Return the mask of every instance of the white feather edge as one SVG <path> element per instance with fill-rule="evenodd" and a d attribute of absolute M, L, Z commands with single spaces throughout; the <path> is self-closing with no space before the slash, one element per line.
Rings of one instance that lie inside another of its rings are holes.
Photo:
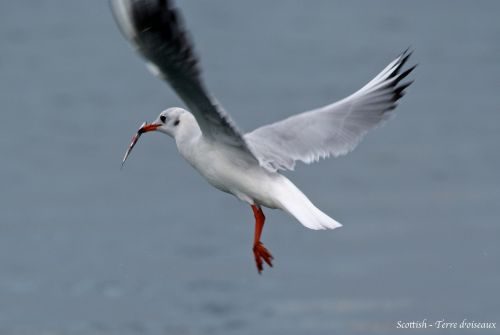
<path fill-rule="evenodd" d="M 134 42 L 137 35 L 133 25 L 130 19 L 130 2 L 127 0 L 111 0 L 111 8 L 120 29 L 125 37 L 131 41 Z"/>

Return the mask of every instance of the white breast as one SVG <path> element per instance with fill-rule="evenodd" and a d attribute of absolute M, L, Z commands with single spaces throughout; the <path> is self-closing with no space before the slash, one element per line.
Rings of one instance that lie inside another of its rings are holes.
<path fill-rule="evenodd" d="M 241 200 L 251 204 L 255 202 L 270 208 L 276 208 L 277 204 L 274 195 L 274 186 L 282 176 L 276 173 L 269 172 L 258 165 L 258 162 L 252 160 L 244 153 L 235 148 L 206 140 L 201 136 L 194 140 L 178 143 L 177 144 L 179 151 L 184 158 L 213 186 L 222 191 L 233 194 Z"/>

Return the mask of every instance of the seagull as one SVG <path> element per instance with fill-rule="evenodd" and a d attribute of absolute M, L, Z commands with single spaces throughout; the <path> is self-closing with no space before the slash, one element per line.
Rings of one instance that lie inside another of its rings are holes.
<path fill-rule="evenodd" d="M 263 272 L 264 264 L 273 267 L 273 256 L 260 240 L 266 218 L 261 207 L 284 210 L 304 226 L 313 230 L 334 229 L 343 226 L 316 207 L 301 190 L 279 171 L 293 170 L 297 161 L 308 164 L 324 158 L 344 155 L 354 149 L 368 131 L 391 117 L 398 101 L 412 81 L 402 82 L 416 66 L 404 68 L 412 52 L 406 50 L 363 87 L 348 97 L 323 107 L 311 110 L 259 128 L 244 134 L 237 127 L 233 121 L 207 89 L 202 79 L 200 63 L 179 11 L 170 0 L 111 0 L 112 11 L 122 33 L 145 59 L 148 69 L 156 76 L 166 81 L 183 101 L 188 108 L 171 107 L 161 112 L 154 122 L 142 124 L 125 153 L 122 165 L 143 133 L 155 131 L 163 133 L 173 138 L 181 156 L 213 186 L 221 191 L 231 194 L 251 207 L 255 220 L 255 230 L 253 242 L 253 253 L 258 273 Z"/>

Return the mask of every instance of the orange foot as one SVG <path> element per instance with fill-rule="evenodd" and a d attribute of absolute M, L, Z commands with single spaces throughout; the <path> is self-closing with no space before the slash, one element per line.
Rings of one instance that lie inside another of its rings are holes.
<path fill-rule="evenodd" d="M 259 242 L 253 246 L 253 251 L 257 268 L 257 269 L 260 275 L 263 270 L 263 261 L 264 261 L 271 267 L 273 267 L 272 263 L 273 257 L 271 254 L 265 247 L 261 242 Z"/>

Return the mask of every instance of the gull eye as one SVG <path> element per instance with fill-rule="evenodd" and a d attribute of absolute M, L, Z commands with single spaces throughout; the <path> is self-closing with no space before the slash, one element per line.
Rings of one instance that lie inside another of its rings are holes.
<path fill-rule="evenodd" d="M 164 124 L 166 120 L 166 116 L 165 115 L 161 115 L 160 118 L 160 119 Z"/>
<path fill-rule="evenodd" d="M 180 122 L 178 119 L 174 122 L 174 126 L 177 126 Z"/>

